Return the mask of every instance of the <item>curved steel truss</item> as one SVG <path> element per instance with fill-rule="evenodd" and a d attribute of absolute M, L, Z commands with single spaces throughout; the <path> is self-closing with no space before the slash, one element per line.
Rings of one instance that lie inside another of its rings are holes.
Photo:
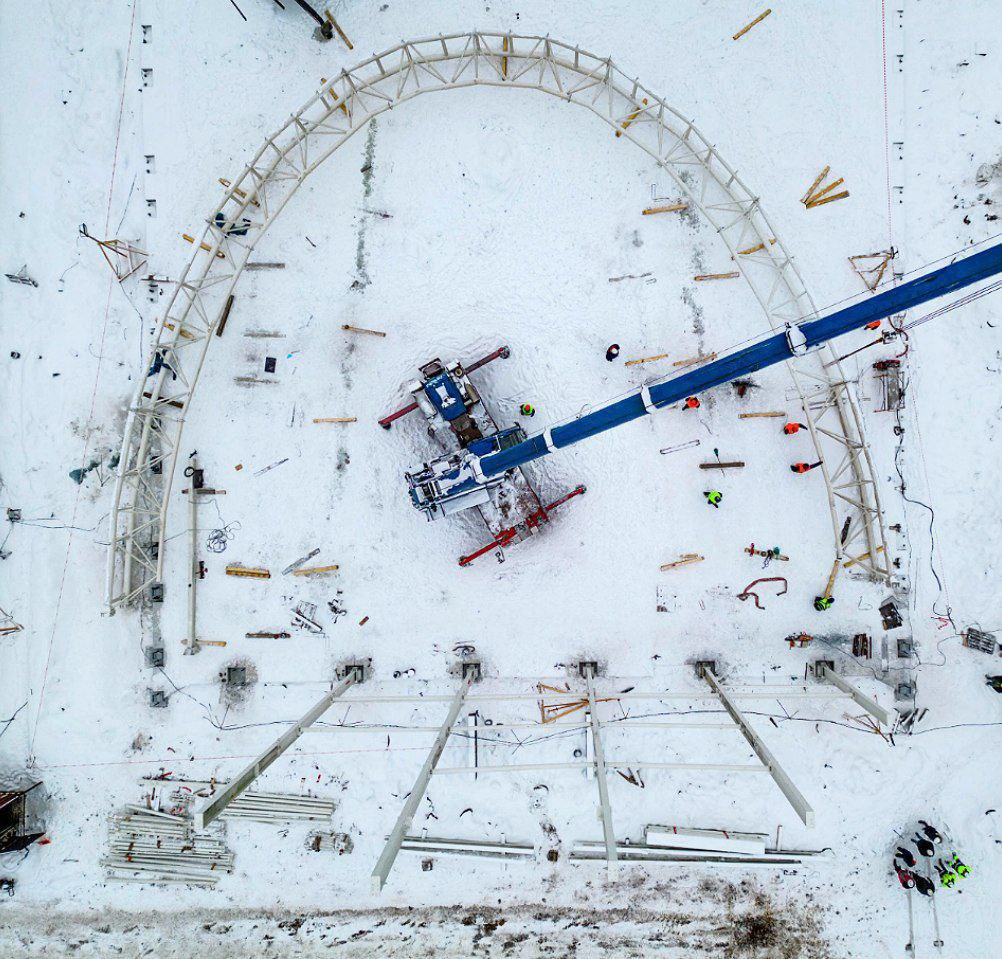
<path fill-rule="evenodd" d="M 146 375 L 142 376 L 127 420 L 111 514 L 106 600 L 110 612 L 137 599 L 162 578 L 168 505 L 184 422 L 212 337 L 254 246 L 306 179 L 323 162 L 375 116 L 426 92 L 481 86 L 537 90 L 583 106 L 612 126 L 620 137 L 645 151 L 713 225 L 764 311 L 772 330 L 817 313 L 795 264 L 752 193 L 694 124 L 661 98 L 621 72 L 610 60 L 547 37 L 474 32 L 405 42 L 367 60 L 329 81 L 275 133 L 268 137 L 213 210 L 155 332 Z M 865 555 L 855 564 L 877 578 L 887 578 L 886 549 L 879 497 L 857 407 L 832 350 L 827 348 L 788 363 L 824 473 L 838 560 L 851 551 Z"/>

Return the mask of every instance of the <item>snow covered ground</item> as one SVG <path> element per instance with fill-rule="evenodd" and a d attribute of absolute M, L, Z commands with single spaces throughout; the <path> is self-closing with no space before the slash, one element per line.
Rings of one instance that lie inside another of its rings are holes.
<path fill-rule="evenodd" d="M 941 825 L 975 874 L 937 897 L 944 956 L 989 957 L 999 936 L 998 779 L 990 760 L 1002 726 L 999 697 L 982 683 L 993 661 L 960 645 L 961 628 L 1000 629 L 996 558 L 1000 540 L 998 303 L 989 297 L 916 328 L 907 340 L 905 409 L 881 414 L 871 362 L 901 352 L 898 343 L 847 360 L 863 413 L 908 605 L 908 630 L 919 646 L 917 706 L 929 709 L 912 736 L 888 742 L 845 721 L 861 711 L 849 701 L 748 700 L 754 724 L 817 812 L 808 831 L 766 775 L 647 771 L 643 789 L 610 775 L 616 835 L 639 841 L 648 822 L 776 832 L 786 847 L 829 851 L 789 872 L 629 865 L 610 883 L 598 863 L 497 862 L 402 854 L 381 897 L 370 896 L 368 876 L 428 748 L 429 733 L 315 729 L 261 779 L 261 788 L 336 797 L 334 827 L 354 837 L 350 857 L 309 851 L 306 825 L 226 824 L 238 867 L 213 890 L 106 883 L 102 866 L 108 814 L 143 795 L 142 776 L 229 777 L 320 697 L 341 661 L 372 658 L 371 694 L 451 694 L 456 644 L 475 644 L 489 692 L 532 692 L 539 678 L 574 680 L 568 664 L 597 659 L 603 688 L 701 693 L 690 662 L 712 657 L 732 685 L 796 682 L 837 636 L 884 635 L 877 609 L 888 588 L 843 576 L 824 619 L 810 608 L 831 567 L 831 525 L 818 472 L 795 477 L 787 465 L 810 454 L 808 440 L 781 435 L 778 420 L 738 420 L 748 410 L 797 410 L 788 372 L 773 368 L 743 400 L 727 387 L 706 395 L 701 411 L 651 416 L 528 467 L 545 499 L 588 485 L 542 536 L 461 570 L 455 560 L 484 540 L 471 520 L 429 523 L 409 506 L 402 474 L 434 453 L 417 421 L 377 428 L 428 358 L 472 360 L 506 343 L 512 355 L 473 375 L 498 421 L 514 422 L 521 402 L 536 406 L 535 426 L 565 419 L 667 371 L 664 363 L 627 368 L 621 360 L 668 352 L 672 360 L 724 348 L 763 331 L 764 318 L 742 281 L 696 284 L 693 275 L 729 269 L 727 252 L 697 215 L 641 217 L 653 198 L 678 196 L 647 158 L 587 113 L 527 91 L 477 89 L 419 98 L 383 116 L 315 172 L 256 250 L 285 269 L 245 274 L 226 333 L 212 346 L 183 439 L 221 495 L 199 506 L 200 543 L 218 528 L 233 534 L 199 586 L 198 635 L 228 644 L 185 657 L 188 508 L 177 477 L 166 548 L 166 600 L 155 615 L 103 615 L 106 520 L 125 415 L 165 299 L 134 280 L 118 286 L 93 243 L 78 233 L 138 240 L 157 276 L 177 277 L 219 192 L 274 127 L 335 72 L 399 41 L 477 27 L 556 36 L 613 59 L 694 119 L 759 196 L 821 306 L 863 290 L 846 257 L 894 245 L 907 272 L 995 235 L 1002 190 L 998 46 L 990 2 L 952 4 L 862 2 L 783 4 L 737 43 L 729 37 L 760 10 L 731 3 L 339 3 L 333 11 L 356 47 L 315 42 L 297 5 L 241 0 L 247 23 L 226 0 L 136 0 L 132 5 L 48 7 L 10 1 L 0 5 L 0 69 L 6 91 L 0 154 L 3 273 L 26 266 L 39 288 L 2 283 L 2 507 L 22 510 L 4 532 L 0 604 L 25 630 L 0 637 L 0 772 L 44 781 L 38 814 L 52 843 L 0 858 L 0 875 L 17 878 L 16 897 L 0 902 L 0 954 L 273 955 L 442 953 L 623 955 L 904 956 L 906 904 L 889 865 L 897 835 L 921 817 Z M 433 835 L 560 844 L 601 837 L 595 783 L 576 770 L 435 778 L 413 827 Z M 618 722 L 608 732 L 607 753 L 621 761 L 748 763 L 753 756 L 736 730 L 636 730 Z M 482 764 L 570 762 L 585 736 L 519 730 L 482 749 Z M 446 703 L 336 706 L 327 722 L 439 725 Z M 322 582 L 226 578 L 227 562 L 280 569 L 317 546 L 339 574 Z M 823 165 L 845 181 L 849 199 L 807 211 L 798 200 Z M 895 697 L 866 664 L 833 650 L 839 670 L 888 707 Z M 779 565 L 790 589 L 758 609 L 735 594 Z M 712 699 L 628 703 L 630 714 L 715 710 L 701 720 L 726 721 Z M 477 704 L 482 719 L 529 722 L 539 715 L 531 702 Z M 257 680 L 237 702 L 225 699 L 217 674 L 240 662 Z M 315 602 L 324 634 L 289 629 L 291 607 Z M 918 954 L 932 953 L 932 915 L 925 900 L 915 903 Z M 741 550 L 752 541 L 792 557 L 766 571 Z M 276 357 L 275 385 L 241 387 L 233 378 L 261 374 L 265 356 Z M 164 671 L 148 670 L 141 650 L 160 635 L 168 653 Z M 713 452 L 748 465 L 705 482 Z M 694 551 L 706 562 L 663 574 L 658 566 Z M 456 738 L 441 765 L 464 766 L 470 745 Z M 346 337 L 342 323 L 387 330 L 386 339 Z M 790 650 L 783 638 L 801 630 L 820 636 L 811 648 Z M 291 631 L 289 640 L 244 639 L 255 630 Z M 168 709 L 149 709 L 148 688 L 169 693 Z M 324 416 L 358 416 L 356 425 L 313 425 Z M 703 490 L 723 490 L 721 510 L 706 508 Z M 695 439 L 701 446 L 661 456 L 658 450 Z M 603 360 L 611 341 L 623 345 L 619 364 Z"/>

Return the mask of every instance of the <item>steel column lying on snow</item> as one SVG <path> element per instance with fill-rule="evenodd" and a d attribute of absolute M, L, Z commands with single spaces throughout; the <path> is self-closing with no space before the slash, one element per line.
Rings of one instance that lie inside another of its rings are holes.
<path fill-rule="evenodd" d="M 198 829 L 203 829 L 210 823 L 262 773 L 292 745 L 306 729 L 319 719 L 344 692 L 357 682 L 356 673 L 350 670 L 345 679 L 329 692 L 296 723 L 203 806 L 195 812 L 195 824 Z"/>
<path fill-rule="evenodd" d="M 419 804 L 425 793 L 431 776 L 441 756 L 473 680 L 472 676 L 463 681 L 453 700 L 448 714 L 425 761 L 423 766 L 371 875 L 371 884 L 372 892 L 377 893 L 381 891 L 398 853 L 405 834 L 410 826 Z"/>
<path fill-rule="evenodd" d="M 593 684 L 593 671 L 589 666 L 583 670 L 586 682 L 589 706 L 589 717 L 592 733 L 596 774 L 600 801 L 600 808 L 606 852 L 608 877 L 613 880 L 618 873 L 617 850 L 608 794 L 608 785 L 600 725 L 596 712 L 596 702 Z"/>
<path fill-rule="evenodd" d="M 874 701 L 860 692 L 843 678 L 826 666 L 821 666 L 821 678 L 831 683 L 851 698 L 861 707 L 869 713 L 881 723 L 885 725 L 890 725 L 890 715 L 889 711 L 880 706 Z"/>
<path fill-rule="evenodd" d="M 739 728 L 753 750 L 768 770 L 776 783 L 807 827 L 814 827 L 814 814 L 813 810 L 779 764 L 775 758 L 719 685 L 713 672 L 709 667 L 704 667 L 703 676 Z"/>

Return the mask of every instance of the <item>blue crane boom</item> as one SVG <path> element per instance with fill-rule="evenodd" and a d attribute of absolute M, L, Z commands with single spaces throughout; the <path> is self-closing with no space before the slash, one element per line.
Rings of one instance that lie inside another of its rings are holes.
<path fill-rule="evenodd" d="M 863 327 L 867 324 L 907 310 L 1002 272 L 1002 243 L 819 319 L 799 324 L 807 348 L 819 346 L 830 340 Z M 650 387 L 650 401 L 653 406 L 662 407 L 789 359 L 795 354 L 786 334 L 780 333 L 693 370 Z M 550 446 L 559 449 L 646 415 L 648 410 L 639 392 L 549 431 Z M 507 450 L 481 458 L 479 466 L 485 476 L 491 477 L 550 453 L 545 433 L 534 436 Z"/>
<path fill-rule="evenodd" d="M 496 484 L 505 473 L 533 460 L 636 419 L 691 396 L 784 361 L 852 331 L 1002 273 L 1002 243 L 986 249 L 821 318 L 802 322 L 696 369 L 641 390 L 583 416 L 512 445 L 477 455 L 469 449 L 426 465 L 422 471 L 408 476 L 413 504 L 433 516 L 474 505 L 474 494 Z"/>

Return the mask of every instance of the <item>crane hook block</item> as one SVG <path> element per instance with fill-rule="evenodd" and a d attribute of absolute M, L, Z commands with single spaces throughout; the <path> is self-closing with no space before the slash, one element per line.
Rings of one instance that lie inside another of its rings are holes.
<path fill-rule="evenodd" d="M 788 346 L 791 352 L 795 356 L 802 356 L 809 352 L 806 336 L 798 325 L 786 322 L 786 337 Z"/>

